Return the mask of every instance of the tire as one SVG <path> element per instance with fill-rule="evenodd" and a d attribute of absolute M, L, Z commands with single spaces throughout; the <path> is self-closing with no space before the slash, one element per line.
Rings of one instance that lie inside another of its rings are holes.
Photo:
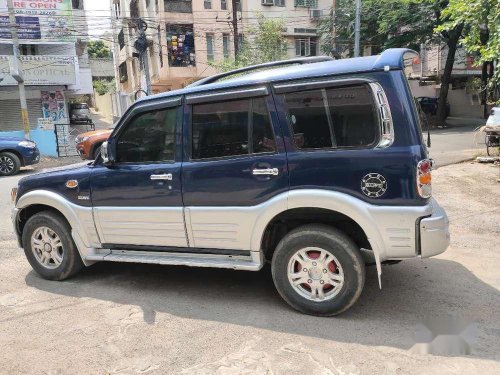
<path fill-rule="evenodd" d="M 21 162 L 19 158 L 16 154 L 9 152 L 2 152 L 0 155 L 0 176 L 10 176 L 15 175 L 19 171 L 21 166 Z"/>
<path fill-rule="evenodd" d="M 50 211 L 42 211 L 29 218 L 23 229 L 22 238 L 25 254 L 31 266 L 42 278 L 50 280 L 64 280 L 74 275 L 84 267 L 83 263 L 76 247 L 71 237 L 71 228 L 67 222 L 59 215 Z M 50 255 L 50 260 L 44 265 L 41 259 Z M 33 236 L 39 244 L 38 248 L 32 243 Z M 48 248 L 53 249 L 49 254 Z M 55 239 L 53 235 L 57 236 Z"/>
<path fill-rule="evenodd" d="M 283 299 L 293 308 L 303 313 L 318 316 L 331 316 L 339 314 L 347 310 L 357 301 L 363 289 L 365 280 L 365 265 L 362 257 L 355 243 L 341 231 L 325 225 L 306 225 L 295 229 L 286 235 L 279 243 L 273 256 L 271 268 L 273 280 L 277 290 Z M 296 262 L 297 254 L 301 249 L 307 253 L 307 262 Z M 307 278 L 306 282 L 294 287 L 291 280 L 299 277 L 298 281 Z M 328 256 L 323 264 L 319 261 L 323 255 Z M 319 289 L 323 290 L 323 299 L 320 299 Z M 311 291 L 318 290 L 313 297 Z M 329 285 L 328 280 L 334 281 Z"/>
<path fill-rule="evenodd" d="M 92 153 L 93 160 L 95 160 L 99 157 L 101 150 L 101 144 L 94 146 L 93 155 Z"/>

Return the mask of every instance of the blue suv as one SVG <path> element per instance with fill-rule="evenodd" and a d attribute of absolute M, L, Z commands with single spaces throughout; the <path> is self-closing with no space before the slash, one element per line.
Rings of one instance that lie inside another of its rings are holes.
<path fill-rule="evenodd" d="M 276 288 L 285 301 L 300 312 L 323 316 L 339 314 L 352 306 L 361 294 L 365 280 L 365 264 L 375 263 L 380 280 L 382 263 L 420 257 L 425 258 L 444 252 L 449 244 L 448 220 L 444 211 L 431 196 L 431 162 L 424 142 L 414 101 L 405 77 L 406 61 L 412 61 L 411 50 L 391 49 L 378 56 L 333 61 L 326 57 L 298 59 L 249 67 L 203 79 L 184 89 L 143 98 L 132 105 L 117 125 L 96 161 L 87 165 L 32 175 L 21 180 L 12 193 L 15 204 L 12 217 L 19 242 L 33 268 L 45 279 L 63 280 L 97 261 L 129 262 L 223 268 L 257 271 L 268 261 Z"/>
<path fill-rule="evenodd" d="M 0 176 L 10 176 L 15 174 L 19 171 L 21 167 L 38 163 L 40 159 L 40 153 L 35 142 L 23 138 L 1 137 L 0 135 Z"/>

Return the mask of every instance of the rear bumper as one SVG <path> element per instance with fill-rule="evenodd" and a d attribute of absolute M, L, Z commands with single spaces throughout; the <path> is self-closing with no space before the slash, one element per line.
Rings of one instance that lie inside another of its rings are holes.
<path fill-rule="evenodd" d="M 420 253 L 422 258 L 425 258 L 437 255 L 444 252 L 448 247 L 450 242 L 449 221 L 445 211 L 434 199 L 432 202 L 433 210 L 431 216 L 421 219 L 419 224 L 420 240 Z"/>

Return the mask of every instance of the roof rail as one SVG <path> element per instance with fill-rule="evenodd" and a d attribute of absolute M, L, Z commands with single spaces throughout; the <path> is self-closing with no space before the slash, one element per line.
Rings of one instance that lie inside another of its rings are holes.
<path fill-rule="evenodd" d="M 297 58 L 291 59 L 265 63 L 240 68 L 208 77 L 198 80 L 186 87 L 192 87 L 199 86 L 215 82 L 223 78 L 242 73 L 261 69 L 282 66 L 298 64 L 300 65 L 335 60 L 331 57 L 327 56 L 316 56 L 312 57 Z"/>

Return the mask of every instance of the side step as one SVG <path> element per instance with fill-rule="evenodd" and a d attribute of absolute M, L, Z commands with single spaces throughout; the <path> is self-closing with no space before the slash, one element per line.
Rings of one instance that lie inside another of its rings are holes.
<path fill-rule="evenodd" d="M 263 260 L 260 252 L 241 252 L 245 255 L 196 254 L 192 253 L 182 253 L 150 251 L 118 250 L 113 250 L 101 249 L 96 253 L 87 255 L 85 259 L 91 261 L 106 261 L 170 265 L 179 265 L 195 267 L 203 267 L 222 268 L 240 270 L 257 271 L 261 269 L 263 265 Z"/>

